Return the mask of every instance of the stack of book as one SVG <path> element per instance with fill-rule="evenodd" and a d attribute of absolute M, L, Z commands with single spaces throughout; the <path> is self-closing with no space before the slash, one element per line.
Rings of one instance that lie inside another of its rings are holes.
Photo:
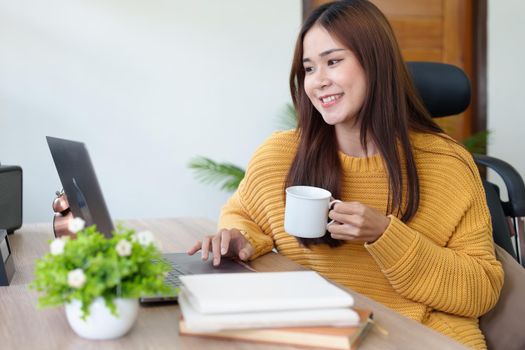
<path fill-rule="evenodd" d="M 349 293 L 329 282 L 318 274 L 310 271 L 278 272 L 267 273 L 190 275 L 180 277 L 183 285 L 178 298 L 183 316 L 180 322 L 180 334 L 222 338 L 328 348 L 333 349 L 352 349 L 368 328 L 371 313 L 352 309 L 354 302 L 352 297 Z"/>

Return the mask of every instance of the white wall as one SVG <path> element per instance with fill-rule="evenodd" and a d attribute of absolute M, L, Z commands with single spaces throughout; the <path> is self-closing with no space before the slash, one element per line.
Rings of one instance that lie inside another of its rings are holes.
<path fill-rule="evenodd" d="M 55 191 L 61 187 L 45 141 L 46 134 L 86 142 L 110 211 L 115 218 L 191 216 L 203 216 L 216 219 L 222 205 L 229 195 L 215 187 L 197 183 L 186 164 L 194 155 L 204 155 L 222 161 L 230 161 L 245 167 L 254 149 L 277 127 L 276 117 L 289 100 L 288 76 L 294 42 L 301 20 L 301 0 L 259 0 L 149 0 L 92 0 L 88 1 L 52 0 L 0 0 L 0 163 L 21 165 L 24 170 L 24 222 L 49 221 L 52 215 L 51 204 Z"/>
<path fill-rule="evenodd" d="M 509 162 L 520 172 L 521 176 L 525 179 L 525 85 L 525 71 L 523 67 L 525 63 L 525 2 L 521 0 L 488 0 L 488 6 L 488 118 L 487 127 L 492 132 L 489 142 L 489 154 Z M 494 179 L 494 173 L 490 177 Z"/>

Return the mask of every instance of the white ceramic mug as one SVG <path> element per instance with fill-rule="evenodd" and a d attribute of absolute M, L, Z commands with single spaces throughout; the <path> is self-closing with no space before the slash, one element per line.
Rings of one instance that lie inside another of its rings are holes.
<path fill-rule="evenodd" d="M 284 229 L 288 234 L 304 238 L 318 238 L 325 235 L 328 225 L 332 224 L 334 220 L 327 223 L 329 209 L 333 204 L 342 201 L 338 200 L 329 201 L 332 196 L 330 192 L 321 188 L 309 186 L 293 186 L 286 189 L 286 201 L 284 225 Z"/>

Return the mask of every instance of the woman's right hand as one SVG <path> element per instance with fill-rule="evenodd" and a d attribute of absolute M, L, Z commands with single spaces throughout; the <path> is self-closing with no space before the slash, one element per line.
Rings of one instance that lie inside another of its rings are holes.
<path fill-rule="evenodd" d="M 210 251 L 211 250 L 213 258 L 213 265 L 215 266 L 219 265 L 222 256 L 227 257 L 238 258 L 244 261 L 248 260 L 253 254 L 254 250 L 252 246 L 239 230 L 235 229 L 221 229 L 217 234 L 213 235 L 205 236 L 202 241 L 198 241 L 193 247 L 188 250 L 188 254 L 192 255 L 201 250 L 202 259 L 207 262 Z"/>

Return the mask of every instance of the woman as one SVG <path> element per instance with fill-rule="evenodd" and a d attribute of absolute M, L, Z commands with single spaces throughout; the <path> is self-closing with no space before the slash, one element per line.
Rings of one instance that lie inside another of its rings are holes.
<path fill-rule="evenodd" d="M 222 256 L 234 256 L 244 260 L 257 258 L 273 249 L 339 283 L 368 296 L 403 314 L 474 348 L 486 347 L 477 319 L 496 304 L 504 277 L 500 263 L 495 259 L 489 214 L 478 172 L 470 154 L 461 146 L 446 136 L 431 119 L 416 94 L 389 23 L 381 12 L 367 0 L 331 2 L 315 10 L 305 22 L 297 40 L 290 78 L 291 95 L 299 118 L 298 130 L 275 133 L 257 150 L 250 163 L 244 179 L 221 213 L 219 232 L 197 243 L 188 253 L 192 254 L 201 249 L 204 260 L 212 251 L 214 263 L 218 264 Z M 285 200 L 284 189 L 293 185 L 309 185 L 325 188 L 344 202 L 335 204 L 328 216 L 337 222 L 329 227 L 326 235 L 318 239 L 296 239 L 285 232 L 283 226 Z"/>

